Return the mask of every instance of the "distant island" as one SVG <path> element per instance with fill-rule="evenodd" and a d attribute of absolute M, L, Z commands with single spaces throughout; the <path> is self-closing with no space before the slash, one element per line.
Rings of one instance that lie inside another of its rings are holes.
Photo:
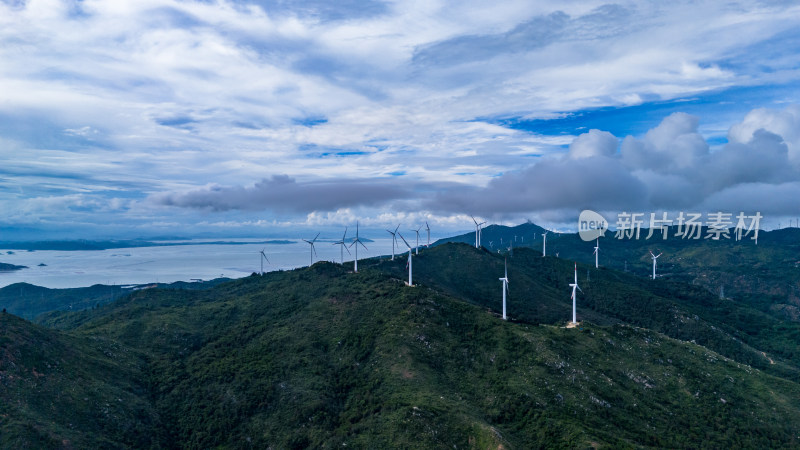
<path fill-rule="evenodd" d="M 24 269 L 28 267 L 26 266 L 22 266 L 4 263 L 0 263 L 0 272 L 9 272 Z"/>
<path fill-rule="evenodd" d="M 118 249 L 144 247 L 176 246 L 193 245 L 201 244 L 206 245 L 235 245 L 258 244 L 268 244 L 277 245 L 292 244 L 296 241 L 286 240 L 275 240 L 250 242 L 230 241 L 221 241 L 199 242 L 188 240 L 180 242 L 159 242 L 135 239 L 133 240 L 65 240 L 43 241 L 24 241 L 20 242 L 10 241 L 0 241 L 0 248 L 7 249 L 34 251 L 41 250 L 64 251 L 76 251 L 99 250 Z M 8 254 L 14 254 L 10 250 Z"/>

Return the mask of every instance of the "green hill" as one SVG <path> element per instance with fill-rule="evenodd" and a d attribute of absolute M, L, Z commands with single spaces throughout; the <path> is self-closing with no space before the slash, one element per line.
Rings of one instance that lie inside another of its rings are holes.
<path fill-rule="evenodd" d="M 150 401 L 145 379 L 145 362 L 139 353 L 100 336 L 76 336 L 42 328 L 8 313 L 0 313 L 0 448 L 94 448 L 148 447 L 159 441 L 157 435 L 162 429 L 157 412 Z"/>
<path fill-rule="evenodd" d="M 800 386 L 797 382 L 796 329 L 788 328 L 770 340 L 767 333 L 750 335 L 743 327 L 756 318 L 791 327 L 792 323 L 710 294 L 707 290 L 670 280 L 651 281 L 625 273 L 590 268 L 590 280 L 585 279 L 586 266 L 580 265 L 579 328 L 561 328 L 570 314 L 568 283 L 572 277 L 572 262 L 519 248 L 509 260 L 509 322 L 498 319 L 504 256 L 455 243 L 424 250 L 414 261 L 416 287 L 405 287 L 405 258 L 364 260 L 358 275 L 332 263 L 231 281 L 205 290 L 145 289 L 89 311 L 53 313 L 44 322 L 66 330 L 59 333 L 15 318 L 22 330 L 8 334 L 0 349 L 20 348 L 20 335 L 40 333 L 53 341 L 44 346 L 31 345 L 19 351 L 37 359 L 58 344 L 78 349 L 64 357 L 95 384 L 119 375 L 132 403 L 143 405 L 134 416 L 151 429 L 149 445 L 183 448 L 388 448 L 686 447 L 789 448 L 800 446 Z M 127 351 L 106 356 L 107 367 L 84 364 L 82 359 L 111 344 Z M 28 443 L 29 429 L 1 424 L 0 434 Z M 18 422 L 46 422 L 50 411 L 39 407 Z M 86 412 L 57 408 L 73 426 Z M 84 435 L 107 439 L 105 431 L 82 425 Z M 67 431 L 54 427 L 48 436 L 66 436 Z M 729 311 L 737 321 L 722 317 L 720 311 Z M 121 375 L 118 367 L 134 367 Z M 35 379 L 31 372 L 21 379 Z"/>
<path fill-rule="evenodd" d="M 61 289 L 52 289 L 24 283 L 16 283 L 0 288 L 0 307 L 8 312 L 27 319 L 34 319 L 41 315 L 40 320 L 45 320 L 49 313 L 56 311 L 77 311 L 94 308 L 113 301 L 128 294 L 131 290 L 142 286 L 130 287 L 102 285 L 98 284 L 88 287 Z M 146 286 L 178 289 L 207 289 L 215 285 L 228 280 L 227 277 L 203 282 L 196 282 L 154 283 Z"/>
<path fill-rule="evenodd" d="M 738 241 L 724 238 L 717 241 L 706 239 L 683 239 L 675 237 L 676 227 L 671 227 L 665 241 L 658 232 L 647 240 L 648 230 L 643 230 L 640 239 L 615 239 L 613 230 L 600 240 L 599 263 L 601 267 L 622 271 L 644 278 L 652 275 L 652 261 L 649 251 L 664 253 L 658 260 L 658 277 L 702 287 L 715 295 L 737 300 L 782 320 L 800 322 L 800 228 L 790 228 L 760 232 L 757 244 L 749 238 Z M 542 229 L 532 224 L 523 224 L 515 227 L 493 225 L 485 228 L 482 234 L 482 245 L 493 252 L 507 253 L 510 240 L 514 242 L 514 247 L 528 247 L 542 254 Z M 547 255 L 594 265 L 595 259 L 593 254 L 594 242 L 585 242 L 575 233 L 550 233 L 547 237 Z M 445 242 L 461 242 L 474 245 L 474 232 L 435 242 L 436 246 Z M 502 239 L 504 243 L 502 247 L 497 244 Z"/>

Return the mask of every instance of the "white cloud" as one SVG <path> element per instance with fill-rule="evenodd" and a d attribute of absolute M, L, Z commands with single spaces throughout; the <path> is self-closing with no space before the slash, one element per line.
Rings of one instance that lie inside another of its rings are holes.
<path fill-rule="evenodd" d="M 575 139 L 569 146 L 569 157 L 576 159 L 597 156 L 612 156 L 617 152 L 617 148 L 619 144 L 619 140 L 609 132 L 593 129 L 586 133 L 582 134 Z"/>
<path fill-rule="evenodd" d="M 44 205 L 38 198 L 83 194 L 113 203 L 120 191 L 139 201 L 161 194 L 171 198 L 212 185 L 244 188 L 283 173 L 302 185 L 334 180 L 358 181 L 391 178 L 422 186 L 455 183 L 502 192 L 503 180 L 527 174 L 558 182 L 543 170 L 546 166 L 570 179 L 569 164 L 546 155 L 563 153 L 563 145 L 589 180 L 599 182 L 579 159 L 594 160 L 624 181 L 636 180 L 648 188 L 651 201 L 671 197 L 654 185 L 671 182 L 683 193 L 711 155 L 694 118 L 675 115 L 643 137 L 623 140 L 621 157 L 615 157 L 617 137 L 595 129 L 571 142 L 577 130 L 549 134 L 515 130 L 495 124 L 497 118 L 549 119 L 585 109 L 640 105 L 736 86 L 751 86 L 795 79 L 794 48 L 780 40 L 783 33 L 792 33 L 800 16 L 797 6 L 722 5 L 717 2 L 634 3 L 513 1 L 496 4 L 439 1 L 410 3 L 294 1 L 87 1 L 34 0 L 0 4 L 0 151 L 4 156 L 1 200 L 20 211 L 27 202 Z M 757 108 L 729 133 L 731 141 L 751 148 L 774 145 L 752 141 L 760 128 L 784 138 L 790 160 L 800 165 L 799 109 L 795 106 L 779 111 Z M 741 180 L 787 182 L 792 177 L 766 163 L 742 166 L 751 157 L 732 150 L 716 162 L 729 168 L 728 175 L 712 175 L 703 194 Z M 173 210 L 152 209 L 148 219 L 168 223 Z M 533 208 L 556 208 L 555 204 L 534 194 Z M 758 45 L 769 45 L 772 53 L 760 57 Z M 84 210 L 108 211 L 87 203 Z M 507 212 L 525 206 L 506 204 Z M 597 192 L 599 199 L 617 192 Z M 577 193 L 567 202 L 580 204 Z"/>
<path fill-rule="evenodd" d="M 781 110 L 758 108 L 747 114 L 742 122 L 733 126 L 728 133 L 728 139 L 732 142 L 736 142 L 745 144 L 750 142 L 754 137 L 755 132 L 761 129 L 771 132 L 782 137 L 789 150 L 789 159 L 800 169 L 800 105 L 792 104 Z"/>

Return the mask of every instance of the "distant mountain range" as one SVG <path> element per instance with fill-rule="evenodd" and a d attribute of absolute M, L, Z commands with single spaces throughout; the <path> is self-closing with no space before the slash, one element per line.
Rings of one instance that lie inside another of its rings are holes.
<path fill-rule="evenodd" d="M 196 245 L 197 241 L 192 241 L 188 239 L 177 239 L 170 242 L 157 242 L 146 240 L 64 240 L 42 241 L 0 241 L 0 248 L 18 250 L 26 250 L 30 251 L 45 250 L 68 251 L 84 251 L 146 247 L 192 245 Z M 277 245 L 294 243 L 296 241 L 284 240 L 244 241 L 234 241 L 221 240 L 217 241 L 203 241 L 203 245 L 236 245 L 257 244 L 259 243 Z"/>
<path fill-rule="evenodd" d="M 594 269 L 593 246 L 574 235 L 548 236 L 548 257 L 542 257 L 538 226 L 527 224 L 516 227 L 486 227 L 481 243 L 518 240 L 514 248 L 474 249 L 474 235 L 464 235 L 422 250 L 413 260 L 415 287 L 406 286 L 408 255 L 360 260 L 358 274 L 351 266 L 320 262 L 310 267 L 197 286 L 173 285 L 110 295 L 99 286 L 90 291 L 33 290 L 28 300 L 53 298 L 34 324 L 6 313 L 0 319 L 0 447 L 349 448 L 798 448 L 800 439 L 800 324 L 791 313 L 800 277 L 791 257 L 799 242 L 791 230 L 763 234 L 758 243 L 659 241 L 661 278 L 648 279 L 649 243 L 600 239 L 600 269 Z M 568 328 L 574 260 L 578 260 L 578 327 Z M 504 263 L 508 262 L 508 322 L 499 318 Z M 85 296 L 84 310 L 60 311 L 69 294 L 74 305 Z M 0 289 L 0 301 L 10 307 L 14 289 Z M 716 283 L 725 283 L 725 295 L 720 297 Z"/>

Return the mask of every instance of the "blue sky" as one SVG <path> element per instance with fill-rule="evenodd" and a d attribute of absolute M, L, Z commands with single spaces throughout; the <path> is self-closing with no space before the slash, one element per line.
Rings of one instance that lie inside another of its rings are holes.
<path fill-rule="evenodd" d="M 556 228 L 573 224 L 582 208 L 612 213 L 622 211 L 762 212 L 767 228 L 800 216 L 800 30 L 800 6 L 788 1 L 678 1 L 674 2 L 532 1 L 387 2 L 381 1 L 0 0 L 0 238 L 121 237 L 171 235 L 279 236 L 311 229 L 335 230 L 359 220 L 363 227 L 381 229 L 400 222 L 410 227 L 426 221 L 438 230 L 468 230 L 471 214 L 510 225 L 527 219 Z"/>

